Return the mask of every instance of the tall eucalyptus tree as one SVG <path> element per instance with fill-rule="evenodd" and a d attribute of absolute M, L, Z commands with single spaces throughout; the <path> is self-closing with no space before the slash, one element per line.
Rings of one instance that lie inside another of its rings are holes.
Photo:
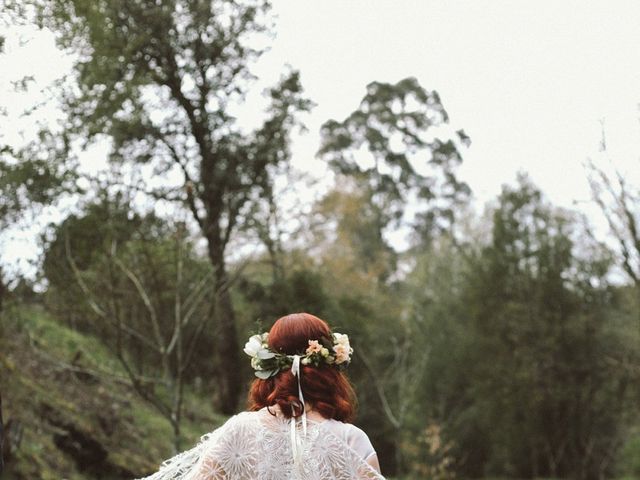
<path fill-rule="evenodd" d="M 144 188 L 155 198 L 178 202 L 188 209 L 207 243 L 207 253 L 216 274 L 212 287 L 216 295 L 213 314 L 217 340 L 215 356 L 219 389 L 218 408 L 228 414 L 235 410 L 241 386 L 237 373 L 239 366 L 236 318 L 229 290 L 227 246 L 238 225 L 246 221 L 249 203 L 261 199 L 271 187 L 272 171 L 289 160 L 289 132 L 297 126 L 296 113 L 310 109 L 310 102 L 303 97 L 298 73 L 290 70 L 284 73 L 279 83 L 268 91 L 269 103 L 263 124 L 251 130 L 241 127 L 232 113 L 233 108 L 244 101 L 253 79 L 250 64 L 262 54 L 271 29 L 269 1 L 263 0 L 232 1 L 228 0 L 57 0 L 47 1 L 35 0 L 40 23 L 56 32 L 59 45 L 74 55 L 75 84 L 64 92 L 63 103 L 67 118 L 65 129 L 70 136 L 86 143 L 107 139 L 110 143 L 110 160 L 118 164 L 151 166 L 155 176 Z M 158 181 L 162 178 L 180 178 L 180 184 Z"/>
<path fill-rule="evenodd" d="M 321 128 L 322 141 L 319 156 L 327 161 L 337 173 L 353 180 L 367 195 L 374 211 L 375 223 L 380 236 L 389 227 L 407 222 L 423 240 L 427 240 L 439 229 L 449 227 L 459 206 L 467 201 L 470 191 L 468 185 L 456 177 L 456 169 L 462 163 L 461 147 L 469 145 L 469 138 L 463 130 L 453 131 L 449 123 L 449 117 L 437 92 L 425 90 L 415 78 L 410 77 L 394 83 L 371 82 L 357 109 L 342 121 L 329 120 Z"/>

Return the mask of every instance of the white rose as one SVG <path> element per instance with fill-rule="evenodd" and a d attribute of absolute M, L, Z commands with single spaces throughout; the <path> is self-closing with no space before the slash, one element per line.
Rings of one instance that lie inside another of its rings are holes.
<path fill-rule="evenodd" d="M 336 355 L 336 363 L 339 364 L 350 361 L 350 355 L 352 352 L 351 348 L 347 345 L 338 344 L 334 348 Z"/>
<path fill-rule="evenodd" d="M 349 348 L 349 340 L 348 335 L 344 334 L 336 333 L 333 334 L 335 342 L 335 343 L 339 345 L 343 345 Z"/>
<path fill-rule="evenodd" d="M 268 348 L 262 347 L 261 347 L 256 354 L 258 358 L 263 359 L 269 359 L 275 357 L 275 353 L 271 352 Z"/>
<path fill-rule="evenodd" d="M 253 335 L 247 342 L 244 347 L 244 351 L 248 356 L 252 357 L 256 357 L 258 353 L 262 348 L 262 343 L 260 335 Z"/>

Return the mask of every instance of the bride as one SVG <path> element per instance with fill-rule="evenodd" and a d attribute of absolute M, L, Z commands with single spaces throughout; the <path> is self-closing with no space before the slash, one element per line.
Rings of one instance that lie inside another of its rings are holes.
<path fill-rule="evenodd" d="M 376 452 L 366 434 L 350 423 L 354 415 L 355 394 L 343 371 L 350 362 L 352 351 L 347 335 L 332 332 L 325 321 L 306 313 L 297 313 L 278 318 L 269 332 L 251 337 L 245 346 L 244 352 L 249 356 L 256 375 L 249 394 L 250 410 L 234 416 L 218 429 L 204 436 L 199 445 L 165 462 L 157 473 L 145 478 L 149 480 L 319 480 L 385 479 L 381 474 Z"/>

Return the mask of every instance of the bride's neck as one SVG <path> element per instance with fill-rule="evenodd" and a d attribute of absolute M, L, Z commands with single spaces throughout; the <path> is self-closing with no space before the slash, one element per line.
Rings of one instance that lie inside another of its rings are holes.
<path fill-rule="evenodd" d="M 305 403 L 305 411 L 308 418 L 312 420 L 325 420 L 328 419 L 314 409 L 312 405 Z"/>

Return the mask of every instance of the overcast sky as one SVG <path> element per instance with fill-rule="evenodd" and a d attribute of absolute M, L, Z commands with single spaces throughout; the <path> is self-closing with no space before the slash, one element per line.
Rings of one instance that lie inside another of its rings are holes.
<path fill-rule="evenodd" d="M 555 1 L 475 0 L 471 1 L 393 0 L 274 0 L 274 10 L 277 15 L 277 36 L 270 52 L 264 56 L 255 70 L 265 84 L 275 82 L 286 63 L 300 70 L 306 93 L 317 105 L 306 121 L 310 133 L 294 139 L 294 164 L 321 175 L 324 167 L 313 157 L 318 147 L 318 127 L 329 118 L 342 119 L 356 108 L 370 81 L 394 82 L 414 75 L 426 89 L 437 90 L 455 128 L 464 128 L 473 143 L 465 153 L 461 175 L 470 185 L 480 203 L 496 197 L 503 183 L 512 182 L 519 170 L 526 171 L 554 202 L 566 206 L 589 198 L 582 162 L 588 157 L 597 155 L 601 126 L 604 121 L 611 158 L 626 175 L 640 177 L 640 114 L 640 1 Z M 50 37 L 34 40 L 28 50 L 3 60 L 0 86 L 6 85 L 6 72 L 27 71 L 37 64 L 41 81 L 45 81 L 68 67 L 52 51 Z M 9 249 L 29 252 L 29 242 L 23 234 Z M 86 160 L 99 163 L 100 158 Z"/>
<path fill-rule="evenodd" d="M 328 118 L 341 119 L 354 110 L 365 91 L 364 86 L 372 80 L 394 82 L 408 76 L 415 76 L 425 88 L 438 90 L 454 126 L 466 129 L 472 140 L 461 172 L 481 201 L 496 196 L 504 182 L 512 182 L 518 170 L 526 170 L 555 202 L 567 205 L 589 197 L 581 162 L 597 152 L 600 135 L 600 121 L 604 119 L 611 151 L 622 169 L 639 169 L 640 133 L 638 105 L 640 98 L 640 2 L 634 1 L 469 1 L 413 1 L 329 0 L 317 1 L 279 0 L 275 8 L 279 16 L 278 37 L 268 58 L 272 67 L 285 60 L 300 69 L 306 90 L 318 105 L 309 124 L 312 134 L 299 145 L 298 161 L 311 156 L 317 146 L 317 127 Z"/>

